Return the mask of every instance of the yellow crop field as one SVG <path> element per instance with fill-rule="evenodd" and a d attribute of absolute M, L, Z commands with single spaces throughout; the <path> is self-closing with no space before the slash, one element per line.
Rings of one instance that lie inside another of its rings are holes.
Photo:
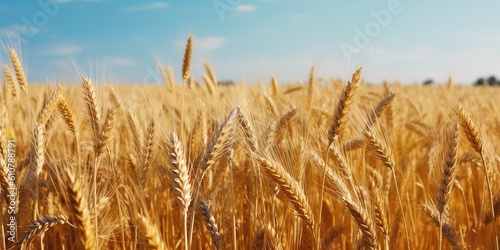
<path fill-rule="evenodd" d="M 451 81 L 444 85 L 423 86 L 388 83 L 372 86 L 363 82 L 363 68 L 357 69 L 346 81 L 318 79 L 312 66 L 309 82 L 281 85 L 274 76 L 265 84 L 219 84 L 212 66 L 206 63 L 206 74 L 199 78 L 190 74 L 191 54 L 196 45 L 190 36 L 187 44 L 181 72 L 163 71 L 165 83 L 161 85 L 114 85 L 96 82 L 88 76 L 82 76 L 80 84 L 29 84 L 15 50 L 10 50 L 11 64 L 5 65 L 0 107 L 0 158 L 2 249 L 499 249 L 497 218 L 500 212 L 499 157 L 500 127 L 499 90 L 491 86 L 470 87 L 454 85 Z"/>

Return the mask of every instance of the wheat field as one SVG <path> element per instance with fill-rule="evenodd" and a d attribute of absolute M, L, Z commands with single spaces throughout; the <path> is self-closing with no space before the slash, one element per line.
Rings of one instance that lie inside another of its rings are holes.
<path fill-rule="evenodd" d="M 437 86 L 408 86 L 397 83 L 370 86 L 363 82 L 363 71 L 359 67 L 347 81 L 317 79 L 312 66 L 308 82 L 282 85 L 272 76 L 268 84 L 244 85 L 219 85 L 212 66 L 208 63 L 200 85 L 190 73 L 191 54 L 196 45 L 189 37 L 181 72 L 182 81 L 176 81 L 170 68 L 159 64 L 165 83 L 157 86 L 126 86 L 93 83 L 91 78 L 83 76 L 79 85 L 49 83 L 42 85 L 28 84 L 22 65 L 13 48 L 9 51 L 12 63 L 4 66 L 4 78 L 0 109 L 0 141 L 2 236 L 1 249 L 499 249 L 496 217 L 500 212 L 499 164 L 500 112 L 496 106 L 500 93 L 495 87 L 465 87 L 449 83 Z M 14 234 L 9 225 L 13 220 L 16 224 Z"/>

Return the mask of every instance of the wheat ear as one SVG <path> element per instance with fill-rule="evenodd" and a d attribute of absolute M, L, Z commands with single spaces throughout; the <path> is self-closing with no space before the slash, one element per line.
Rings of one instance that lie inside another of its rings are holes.
<path fill-rule="evenodd" d="M 236 116 L 237 108 L 234 108 L 226 118 L 224 122 L 220 125 L 213 137 L 205 152 L 203 157 L 200 162 L 199 167 L 203 170 L 210 168 L 213 164 L 220 156 L 224 155 L 231 146 L 234 139 L 233 137 L 235 125 L 235 120 Z"/>
<path fill-rule="evenodd" d="M 191 155 L 198 155 L 200 148 L 205 148 L 207 144 L 208 138 L 207 132 L 208 128 L 207 112 L 205 104 L 202 104 L 198 113 L 197 118 L 193 127 L 190 134 L 189 153 Z"/>
<path fill-rule="evenodd" d="M 9 52 L 11 61 L 15 72 L 18 83 L 22 91 L 26 94 L 27 94 L 27 82 L 24 70 L 23 69 L 22 65 L 16 52 L 13 48 L 9 48 Z"/>
<path fill-rule="evenodd" d="M 143 147 L 143 141 L 141 136 L 139 133 L 139 125 L 138 125 L 136 117 L 133 114 L 131 110 L 128 110 L 127 114 L 128 122 L 133 141 L 134 143 L 136 153 L 137 152 L 141 152 L 141 151 Z"/>
<path fill-rule="evenodd" d="M 445 139 L 445 145 L 444 161 L 445 165 L 443 171 L 439 188 L 437 194 L 437 209 L 439 213 L 439 250 L 442 246 L 442 237 L 444 228 L 443 228 L 445 217 L 449 217 L 448 205 L 451 198 L 452 191 L 454 184 L 456 173 L 456 167 L 458 151 L 458 124 L 454 124 L 451 130 L 446 134 Z"/>
<path fill-rule="evenodd" d="M 215 245 L 216 249 L 220 249 L 222 241 L 221 240 L 221 236 L 219 232 L 219 230 L 214 217 L 210 211 L 208 204 L 205 201 L 201 200 L 199 201 L 201 210 L 206 222 L 207 228 L 210 233 L 212 240 L 213 244 Z"/>
<path fill-rule="evenodd" d="M 282 141 L 283 137 L 284 131 L 291 123 L 297 112 L 297 109 L 293 108 L 293 109 L 289 111 L 280 118 L 277 122 L 273 122 L 269 127 L 267 131 L 267 138 L 265 146 L 265 151 L 266 151 L 272 146 L 278 144 Z"/>
<path fill-rule="evenodd" d="M 69 180 L 69 184 L 67 186 L 67 190 L 69 199 L 69 203 L 67 203 L 71 205 L 71 210 L 74 217 L 74 224 L 78 231 L 78 243 L 81 245 L 77 245 L 82 249 L 93 250 L 97 248 L 94 229 L 91 219 L 91 213 L 89 209 L 87 199 L 84 193 L 84 187 L 81 183 L 78 177 L 76 177 L 69 169 L 67 172 L 67 176 Z"/>
<path fill-rule="evenodd" d="M 460 249 L 460 245 L 457 239 L 457 237 L 453 228 L 447 219 L 441 220 L 440 217 L 440 212 L 434 207 L 430 205 L 426 204 L 422 204 L 422 208 L 424 212 L 429 218 L 432 223 L 437 227 L 441 227 L 444 236 L 452 246 L 454 250 L 458 250 Z"/>
<path fill-rule="evenodd" d="M 197 187 L 195 191 L 194 205 L 198 203 L 198 199 L 199 193 L 205 174 L 212 166 L 220 156 L 225 155 L 232 146 L 234 138 L 235 124 L 236 114 L 238 107 L 235 107 L 230 113 L 221 124 L 213 136 L 201 160 L 200 161 L 196 170 L 201 169 L 201 174 L 198 180 Z M 193 212 L 191 223 L 191 229 L 190 233 L 189 244 L 191 244 L 195 218 L 195 213 Z M 196 171 L 195 176 L 198 176 Z"/>
<path fill-rule="evenodd" d="M 171 171 L 173 182 L 174 192 L 181 205 L 183 209 L 184 219 L 184 227 L 185 249 L 189 249 L 189 245 L 188 224 L 188 215 L 189 207 L 191 203 L 192 199 L 192 187 L 190 179 L 190 172 L 185 158 L 183 149 L 180 141 L 175 133 L 171 133 L 169 144 L 168 156 L 172 171 Z"/>
<path fill-rule="evenodd" d="M 488 189 L 490 201 L 490 208 L 493 218 L 497 217 L 495 214 L 496 212 L 494 206 L 494 200 L 493 195 L 492 186 L 486 165 L 483 148 L 483 142 L 480 136 L 479 129 L 478 131 L 477 127 L 461 105 L 459 105 L 457 109 L 458 116 L 462 130 L 463 130 L 467 138 L 469 143 L 476 152 L 480 154 L 482 163 L 482 167 L 484 172 L 484 178 L 486 182 Z M 496 248 L 499 249 L 497 227 L 496 223 L 494 223 L 493 226 L 494 227 Z"/>
<path fill-rule="evenodd" d="M 290 87 L 283 91 L 283 95 L 287 95 L 304 89 L 307 88 L 301 85 L 296 85 L 298 86 L 294 86 Z M 329 118 L 330 114 L 326 112 L 325 114 L 326 114 Z M 314 107 L 313 110 L 315 109 Z"/>
<path fill-rule="evenodd" d="M 394 114 L 393 109 L 391 105 L 389 105 L 386 110 L 385 115 L 386 113 L 387 126 L 391 129 L 394 123 Z M 384 96 L 388 96 L 391 92 L 391 90 L 389 85 L 385 80 L 383 83 L 384 92 Z"/>
<path fill-rule="evenodd" d="M 362 68 L 356 70 L 352 77 L 352 80 L 347 84 L 342 93 L 339 99 L 335 110 L 331 127 L 329 131 L 329 142 L 330 144 L 342 133 L 345 128 L 348 119 L 347 115 L 351 108 L 354 102 L 355 98 L 354 98 L 358 85 L 361 76 L 361 72 Z"/>
<path fill-rule="evenodd" d="M 342 201 L 348 210 L 358 227 L 361 231 L 363 235 L 361 247 L 371 249 L 377 249 L 377 241 L 376 230 L 374 226 L 372 221 L 364 209 L 359 206 L 351 199 L 347 196 L 348 197 L 341 197 Z"/>
<path fill-rule="evenodd" d="M 142 157 L 142 171 L 140 177 L 140 183 L 142 187 L 144 187 L 146 183 L 146 179 L 149 172 L 151 161 L 153 155 L 154 137 L 156 125 L 154 118 L 153 120 L 152 118 L 149 124 L 145 136 L 145 141 L 143 145 L 145 145 L 145 147 L 142 152 L 141 159 Z"/>
<path fill-rule="evenodd" d="M 10 92 L 14 98 L 17 98 L 17 91 L 16 86 L 13 80 L 13 76 L 10 67 L 6 65 L 4 65 L 4 70 L 5 84 L 9 89 L 10 87 Z"/>
<path fill-rule="evenodd" d="M 477 128 L 470 117 L 461 105 L 459 105 L 457 109 L 457 112 L 461 127 L 463 130 L 467 138 L 469 143 L 472 147 L 477 153 L 482 154 L 483 144 L 481 137 L 479 136 L 479 132 Z"/>
<path fill-rule="evenodd" d="M 85 102 L 87 107 L 87 111 L 89 115 L 89 122 L 91 126 L 91 128 L 94 134 L 94 138 L 99 138 L 100 136 L 100 127 L 101 113 L 97 98 L 92 85 L 90 79 L 83 77 L 82 79 L 85 98 Z M 97 143 L 94 144 L 97 145 Z"/>
<path fill-rule="evenodd" d="M 360 148 L 364 145 L 364 140 L 360 138 L 355 138 L 357 139 L 353 139 L 345 143 L 341 148 L 343 148 L 346 152 L 352 150 L 354 150 Z"/>
<path fill-rule="evenodd" d="M 45 162 L 45 126 L 37 122 L 35 126 L 33 137 L 33 145 L 31 149 L 32 161 L 28 175 L 26 178 L 27 183 L 34 180 L 34 195 L 35 203 L 32 216 L 34 220 L 38 217 L 39 203 L 38 205 L 40 193 L 39 182 L 39 177 L 43 169 Z"/>
<path fill-rule="evenodd" d="M 492 211 L 488 211 L 486 212 L 484 217 L 483 220 L 484 223 L 488 224 L 496 219 L 495 217 L 500 213 L 500 193 L 498 193 L 494 196 L 493 201 L 493 213 Z M 491 210 L 491 209 L 492 208 L 488 209 Z"/>
<path fill-rule="evenodd" d="M 168 76 L 164 68 L 163 69 L 163 65 L 162 65 L 159 60 L 157 63 L 158 72 L 159 71 L 162 78 L 166 86 L 167 85 L 168 87 L 169 83 Z"/>
<path fill-rule="evenodd" d="M 115 123 L 116 119 L 116 116 L 117 108 L 113 108 L 110 110 L 108 110 L 105 120 L 101 127 L 102 130 L 99 133 L 97 148 L 96 150 L 97 154 L 96 158 L 99 158 L 104 152 L 112 137 Z"/>
<path fill-rule="evenodd" d="M 256 152 L 258 149 L 258 142 L 255 131 L 254 130 L 247 117 L 243 111 L 238 106 L 237 111 L 237 118 L 240 126 L 244 134 L 246 140 L 252 152 Z"/>
<path fill-rule="evenodd" d="M 377 105 L 372 111 L 369 116 L 367 122 L 365 126 L 365 130 L 372 126 L 373 124 L 380 115 L 389 107 L 391 103 L 395 96 L 395 93 L 390 92 L 392 93 L 389 93 L 381 99 Z"/>
<path fill-rule="evenodd" d="M 160 250 L 164 250 L 169 249 L 163 240 L 161 234 L 162 236 L 161 232 L 156 225 L 153 224 L 149 219 L 144 216 L 140 215 L 138 215 L 138 219 L 142 226 L 145 231 L 145 235 L 147 239 L 148 245 L 153 249 Z"/>
<path fill-rule="evenodd" d="M 210 77 L 205 74 L 203 74 L 202 77 L 206 85 L 210 95 L 212 96 L 216 94 L 216 91 L 215 86 L 211 79 L 210 78 Z"/>
<path fill-rule="evenodd" d="M 445 139 L 445 147 L 444 160 L 445 166 L 443 170 L 442 176 L 437 196 L 437 208 L 441 215 L 447 212 L 447 206 L 448 206 L 454 184 L 456 173 L 456 167 L 458 152 L 458 126 L 456 123 L 451 130 L 447 135 Z"/>
<path fill-rule="evenodd" d="M 64 120 L 64 121 L 70 130 L 71 131 L 74 133 L 76 133 L 75 122 L 73 113 L 68 104 L 63 96 L 61 96 L 61 98 L 58 103 L 58 109 Z"/>
<path fill-rule="evenodd" d="M 316 71 L 315 73 L 315 68 L 314 64 L 311 68 L 310 74 L 309 77 L 307 94 L 306 99 L 306 104 L 305 108 L 309 111 L 312 107 L 312 103 L 313 93 L 315 85 Z"/>
<path fill-rule="evenodd" d="M 407 246 L 410 247 L 410 241 L 408 229 L 405 214 L 404 212 L 400 194 L 394 167 L 394 155 L 391 149 L 381 140 L 372 132 L 368 129 L 365 129 L 362 133 L 369 149 L 376 155 L 380 162 L 389 169 L 392 174 L 394 181 L 399 204 L 405 229 L 405 233 L 407 242 Z"/>
<path fill-rule="evenodd" d="M 276 232 L 272 226 L 270 222 L 265 226 L 264 226 L 257 232 L 254 249 L 257 250 L 282 250 L 283 248 L 277 236 Z"/>
<path fill-rule="evenodd" d="M 175 82 L 172 70 L 170 66 L 167 66 L 166 69 L 167 76 L 168 78 L 168 82 L 169 90 L 173 93 L 175 93 Z"/>
<path fill-rule="evenodd" d="M 46 102 L 39 114 L 38 119 L 39 123 L 44 125 L 45 126 L 55 110 L 56 110 L 58 104 L 62 96 L 62 85 L 59 85 L 52 95 L 48 102 Z"/>
<path fill-rule="evenodd" d="M 187 80 L 188 79 L 190 75 L 191 59 L 192 54 L 193 38 L 192 36 L 189 36 L 187 42 L 184 55 L 182 67 L 182 74 L 183 80 Z"/>
<path fill-rule="evenodd" d="M 275 76 L 272 76 L 271 79 L 272 95 L 274 99 L 278 98 L 279 94 L 279 89 L 278 82 Z"/>
<path fill-rule="evenodd" d="M 215 74 L 209 63 L 204 63 L 204 66 L 209 78 L 210 78 L 211 82 L 213 83 L 214 87 L 218 85 L 217 79 Z"/>
<path fill-rule="evenodd" d="M 287 198 L 291 203 L 295 211 L 304 221 L 312 231 L 314 234 L 314 223 L 312 210 L 309 204 L 305 195 L 299 185 L 281 165 L 275 162 L 272 162 L 262 157 L 257 157 L 257 160 L 264 170 L 279 187 L 284 193 Z"/>
<path fill-rule="evenodd" d="M 68 224 L 74 227 L 73 225 L 69 223 L 65 216 L 61 215 L 55 216 L 49 215 L 44 216 L 40 216 L 37 220 L 35 220 L 29 225 L 27 230 L 21 242 L 22 246 L 26 246 L 32 243 L 33 241 L 42 236 L 51 228 L 55 226 L 60 225 Z"/>
<path fill-rule="evenodd" d="M 386 248 L 384 249 L 389 249 L 389 241 L 388 243 L 389 237 L 387 217 L 385 213 L 384 204 L 381 197 L 380 192 L 379 186 L 380 186 L 382 182 L 382 178 L 376 170 L 372 169 L 371 174 L 369 180 L 369 185 L 371 200 L 372 201 L 375 213 L 375 219 L 376 224 L 382 233 L 383 234 Z"/>
<path fill-rule="evenodd" d="M 268 108 L 270 110 L 274 117 L 278 117 L 278 109 L 275 102 L 274 101 L 270 96 L 265 93 L 263 93 L 264 98 Z"/>
<path fill-rule="evenodd" d="M 4 128 L 0 128 L 0 184 L 2 196 L 3 196 L 6 202 L 6 204 L 10 204 L 10 199 L 8 196 L 8 191 L 10 184 L 14 184 L 16 182 L 8 180 L 8 174 L 9 170 L 6 159 L 7 153 L 7 149 L 5 132 Z"/>

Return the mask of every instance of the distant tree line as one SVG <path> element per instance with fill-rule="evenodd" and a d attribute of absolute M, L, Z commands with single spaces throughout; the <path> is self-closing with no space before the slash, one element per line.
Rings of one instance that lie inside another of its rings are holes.
<path fill-rule="evenodd" d="M 487 85 L 499 85 L 500 87 L 500 81 L 495 78 L 497 77 L 493 76 L 491 76 L 487 78 L 480 78 L 473 84 L 478 86 Z"/>
<path fill-rule="evenodd" d="M 496 79 L 496 77 L 495 76 L 491 76 L 487 78 L 480 78 L 476 80 L 476 81 L 472 84 L 476 86 L 488 85 L 493 86 L 497 85 L 500 86 L 500 79 Z M 430 85 L 434 84 L 434 81 L 432 79 L 428 79 L 423 82 L 423 85 Z"/>

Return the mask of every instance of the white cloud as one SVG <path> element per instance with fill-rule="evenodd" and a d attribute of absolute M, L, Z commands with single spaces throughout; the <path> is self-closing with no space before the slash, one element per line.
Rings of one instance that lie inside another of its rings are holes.
<path fill-rule="evenodd" d="M 235 10 L 238 12 L 252 12 L 256 10 L 256 7 L 251 5 L 241 4 L 237 6 L 236 6 Z"/>
<path fill-rule="evenodd" d="M 147 4 L 131 6 L 123 8 L 120 10 L 127 12 L 132 12 L 145 11 L 152 10 L 163 9 L 168 7 L 168 4 L 164 2 L 155 2 L 151 3 L 147 3 Z"/>
<path fill-rule="evenodd" d="M 71 56 L 77 54 L 83 50 L 83 48 L 77 45 L 71 44 L 59 44 L 61 45 L 50 46 L 52 47 L 45 48 L 39 53 L 46 56 L 59 57 Z"/>
<path fill-rule="evenodd" d="M 105 57 L 103 61 L 108 64 L 114 66 L 131 66 L 135 64 L 135 61 L 129 58 L 117 56 L 108 56 L 110 57 Z"/>
<path fill-rule="evenodd" d="M 217 49 L 223 46 L 226 41 L 226 38 L 217 36 L 213 36 L 209 37 L 201 38 L 194 40 L 194 46 L 200 49 L 201 50 L 207 51 Z"/>

